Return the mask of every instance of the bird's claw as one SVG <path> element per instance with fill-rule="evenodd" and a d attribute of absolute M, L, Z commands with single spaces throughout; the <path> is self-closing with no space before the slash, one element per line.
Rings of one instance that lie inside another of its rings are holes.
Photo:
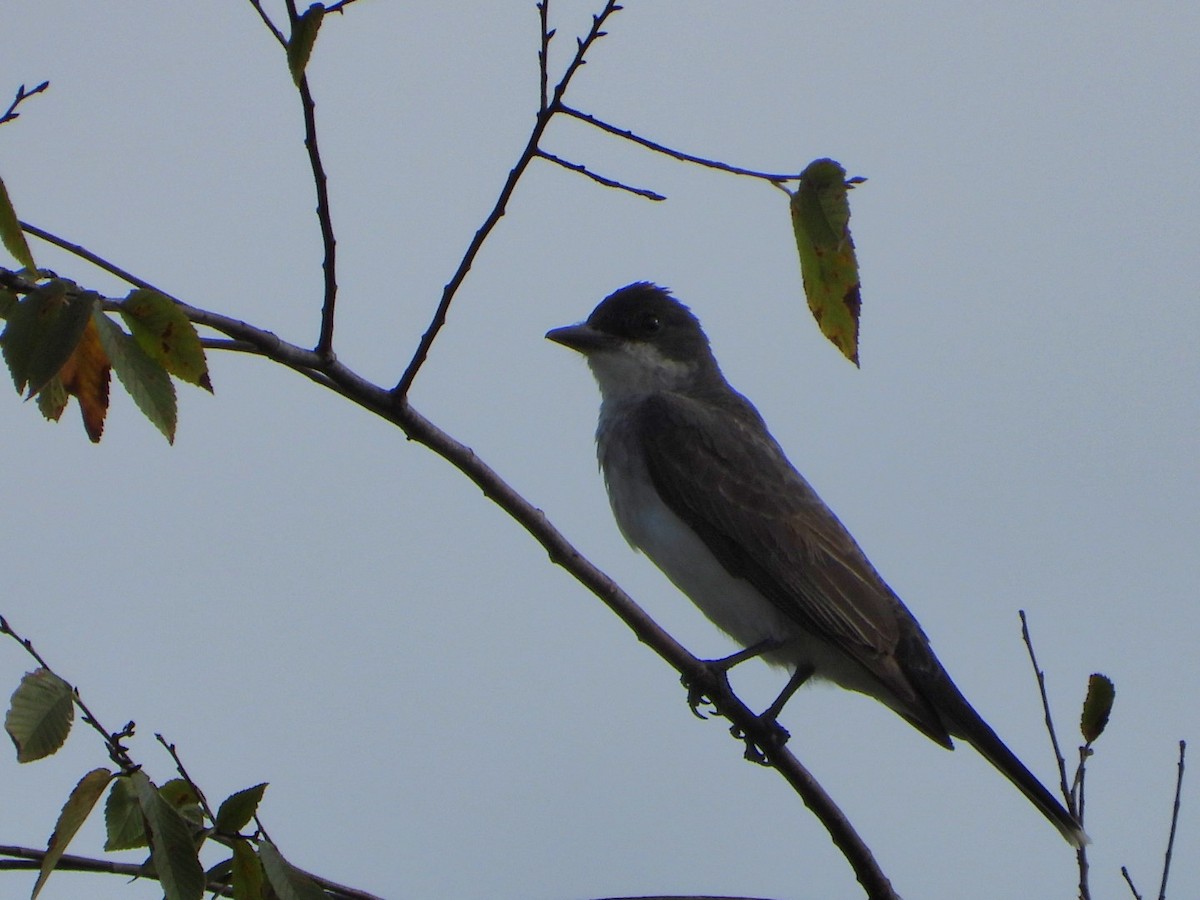
<path fill-rule="evenodd" d="M 704 692 L 702 688 L 691 681 L 687 675 L 681 676 L 681 682 L 687 690 L 687 699 L 690 710 L 697 718 L 705 720 L 709 717 L 700 711 L 699 707 L 703 705 L 712 706 L 712 702 Z"/>
<path fill-rule="evenodd" d="M 771 766 L 770 751 L 782 748 L 790 738 L 790 733 L 777 721 L 773 719 L 766 723 L 771 728 L 770 747 L 766 749 L 748 735 L 736 724 L 730 727 L 730 732 L 732 736 L 745 743 L 744 757 L 747 761 L 764 766 Z"/>

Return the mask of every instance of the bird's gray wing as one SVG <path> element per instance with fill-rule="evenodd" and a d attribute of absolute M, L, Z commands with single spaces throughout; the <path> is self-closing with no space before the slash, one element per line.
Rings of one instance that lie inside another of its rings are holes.
<path fill-rule="evenodd" d="M 786 458 L 751 405 L 737 394 L 736 401 L 716 403 L 677 394 L 654 394 L 639 405 L 635 426 L 645 457 L 649 476 L 667 506 L 696 532 L 729 572 L 749 582 L 803 628 L 859 662 L 881 682 L 889 703 L 937 741 L 947 743 L 939 718 L 913 688 L 896 656 L 916 657 L 940 671 L 919 625 L 869 562 L 848 531 Z"/>

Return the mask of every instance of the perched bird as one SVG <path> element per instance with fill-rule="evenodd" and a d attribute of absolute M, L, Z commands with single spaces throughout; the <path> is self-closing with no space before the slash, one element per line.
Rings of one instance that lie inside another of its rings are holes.
<path fill-rule="evenodd" d="M 962 695 L 934 653 L 919 623 L 877 572 L 847 530 L 791 464 L 754 406 L 726 382 L 697 318 L 663 287 L 636 282 L 604 298 L 584 323 L 553 329 L 545 337 L 585 355 L 603 399 L 596 436 L 598 454 L 615 520 L 630 545 L 642 551 L 722 630 L 747 649 L 760 647 L 767 662 L 793 670 L 789 685 L 764 715 L 775 717 L 797 687 L 810 677 L 822 678 L 881 701 L 938 744 L 953 749 L 952 736 L 969 742 L 1019 789 L 1074 847 L 1088 842 L 1079 823 L 1011 752 Z"/>

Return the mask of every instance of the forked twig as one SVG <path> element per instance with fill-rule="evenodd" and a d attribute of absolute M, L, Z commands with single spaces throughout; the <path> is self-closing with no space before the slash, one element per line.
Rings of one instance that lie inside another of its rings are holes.
<path fill-rule="evenodd" d="M 30 90 L 26 90 L 25 85 L 21 84 L 7 110 L 2 114 L 0 114 L 0 125 L 19 118 L 20 114 L 17 110 L 21 103 L 33 96 L 43 92 L 48 89 L 50 82 L 46 80 Z"/>
<path fill-rule="evenodd" d="M 452 276 L 446 284 L 431 321 L 406 368 L 392 392 L 393 398 L 398 402 L 406 397 L 417 374 L 426 360 L 433 342 L 444 325 L 449 308 L 484 243 L 501 218 L 517 184 L 537 153 L 543 134 L 572 79 L 582 65 L 591 46 L 604 35 L 603 26 L 609 17 L 622 8 L 615 0 L 608 0 L 603 9 L 593 16 L 592 27 L 585 36 L 577 39 L 577 51 L 553 91 L 552 98 L 543 103 L 524 149 L 508 176 L 491 211 L 473 237 Z M 539 7 L 539 14 L 542 19 L 541 42 L 543 47 L 547 47 L 550 39 L 544 23 L 545 10 Z"/>

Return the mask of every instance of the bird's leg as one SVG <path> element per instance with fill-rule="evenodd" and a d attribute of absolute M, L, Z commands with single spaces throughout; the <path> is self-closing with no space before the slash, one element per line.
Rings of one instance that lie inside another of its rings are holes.
<path fill-rule="evenodd" d="M 815 670 L 812 665 L 803 665 L 796 668 L 788 682 L 778 696 L 766 710 L 758 718 L 768 721 L 774 721 L 782 711 L 784 707 L 795 693 L 813 674 Z"/>
<path fill-rule="evenodd" d="M 772 704 L 762 713 L 757 716 L 759 720 L 772 727 L 779 746 L 785 744 L 790 737 L 790 733 L 776 719 L 786 704 L 794 694 L 813 674 L 815 670 L 811 665 L 797 667 L 788 682 Z M 770 765 L 768 755 L 735 724 L 730 730 L 734 737 L 745 742 L 746 748 L 744 755 L 747 760 L 762 765 Z"/>
<path fill-rule="evenodd" d="M 722 658 L 702 662 L 711 671 L 716 672 L 721 678 L 727 678 L 728 671 L 740 663 L 759 656 L 780 646 L 781 641 L 767 639 Z M 688 691 L 688 702 L 693 714 L 702 719 L 706 718 L 697 708 L 707 700 L 701 687 L 691 682 L 686 675 L 680 679 Z"/>

